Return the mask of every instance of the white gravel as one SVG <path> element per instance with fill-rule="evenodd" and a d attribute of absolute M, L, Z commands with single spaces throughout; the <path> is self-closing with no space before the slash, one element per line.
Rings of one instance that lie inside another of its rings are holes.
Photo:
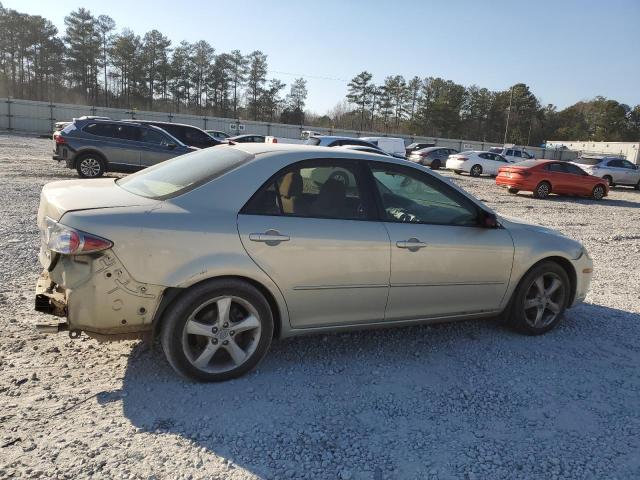
<path fill-rule="evenodd" d="M 100 344 L 91 339 L 70 340 L 66 335 L 46 336 L 34 332 L 33 289 L 40 268 L 37 262 L 38 235 L 35 218 L 40 189 L 45 182 L 77 176 L 50 159 L 51 141 L 0 134 L 0 279 L 0 478 L 270 478 L 385 479 L 640 478 L 640 192 L 617 187 L 602 203 L 570 197 L 536 201 L 528 194 L 510 196 L 490 179 L 453 178 L 499 212 L 553 227 L 585 243 L 595 261 L 595 277 L 586 303 L 570 311 L 557 329 L 537 339 L 518 335 L 491 322 L 471 322 L 291 339 L 275 343 L 259 370 L 241 379 L 221 384 L 192 384 L 176 376 L 168 366 L 159 348 L 152 350 L 137 342 Z"/>

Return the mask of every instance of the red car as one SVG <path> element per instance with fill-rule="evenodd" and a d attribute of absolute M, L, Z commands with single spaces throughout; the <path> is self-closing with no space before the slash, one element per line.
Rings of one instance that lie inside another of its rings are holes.
<path fill-rule="evenodd" d="M 545 198 L 551 193 L 589 197 L 598 200 L 609 194 L 607 182 L 600 178 L 590 175 L 575 165 L 567 162 L 548 160 L 527 160 L 504 167 L 499 168 L 496 184 L 507 188 L 510 193 L 517 193 L 521 191 L 532 191 L 535 198 Z"/>

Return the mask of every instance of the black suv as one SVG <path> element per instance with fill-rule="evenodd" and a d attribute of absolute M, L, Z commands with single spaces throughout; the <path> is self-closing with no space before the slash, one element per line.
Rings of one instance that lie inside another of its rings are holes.
<path fill-rule="evenodd" d="M 166 131 L 186 145 L 202 149 L 222 144 L 222 142 L 214 139 L 204 131 L 196 127 L 189 125 L 151 120 L 124 120 L 146 125 L 152 125 L 160 128 Z"/>

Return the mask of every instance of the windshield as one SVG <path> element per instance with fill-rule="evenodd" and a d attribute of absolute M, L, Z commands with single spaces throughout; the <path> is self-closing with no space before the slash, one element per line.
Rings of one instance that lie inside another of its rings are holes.
<path fill-rule="evenodd" d="M 234 169 L 250 160 L 254 156 L 242 151 L 227 147 L 213 147 L 177 157 L 118 180 L 117 184 L 122 188 L 137 195 L 155 199 L 164 199 L 177 196 L 195 188 Z"/>
<path fill-rule="evenodd" d="M 574 161 L 582 165 L 596 165 L 602 162 L 602 159 L 598 158 L 587 158 L 581 157 L 583 158 L 578 158 Z"/>

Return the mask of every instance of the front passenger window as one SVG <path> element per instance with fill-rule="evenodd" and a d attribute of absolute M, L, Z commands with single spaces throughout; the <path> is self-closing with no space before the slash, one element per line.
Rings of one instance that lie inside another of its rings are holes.
<path fill-rule="evenodd" d="M 378 191 L 382 201 L 386 221 L 462 226 L 472 226 L 478 224 L 478 211 L 472 203 L 443 182 L 413 173 L 398 170 L 392 167 L 386 168 L 374 167 L 372 171 Z"/>

